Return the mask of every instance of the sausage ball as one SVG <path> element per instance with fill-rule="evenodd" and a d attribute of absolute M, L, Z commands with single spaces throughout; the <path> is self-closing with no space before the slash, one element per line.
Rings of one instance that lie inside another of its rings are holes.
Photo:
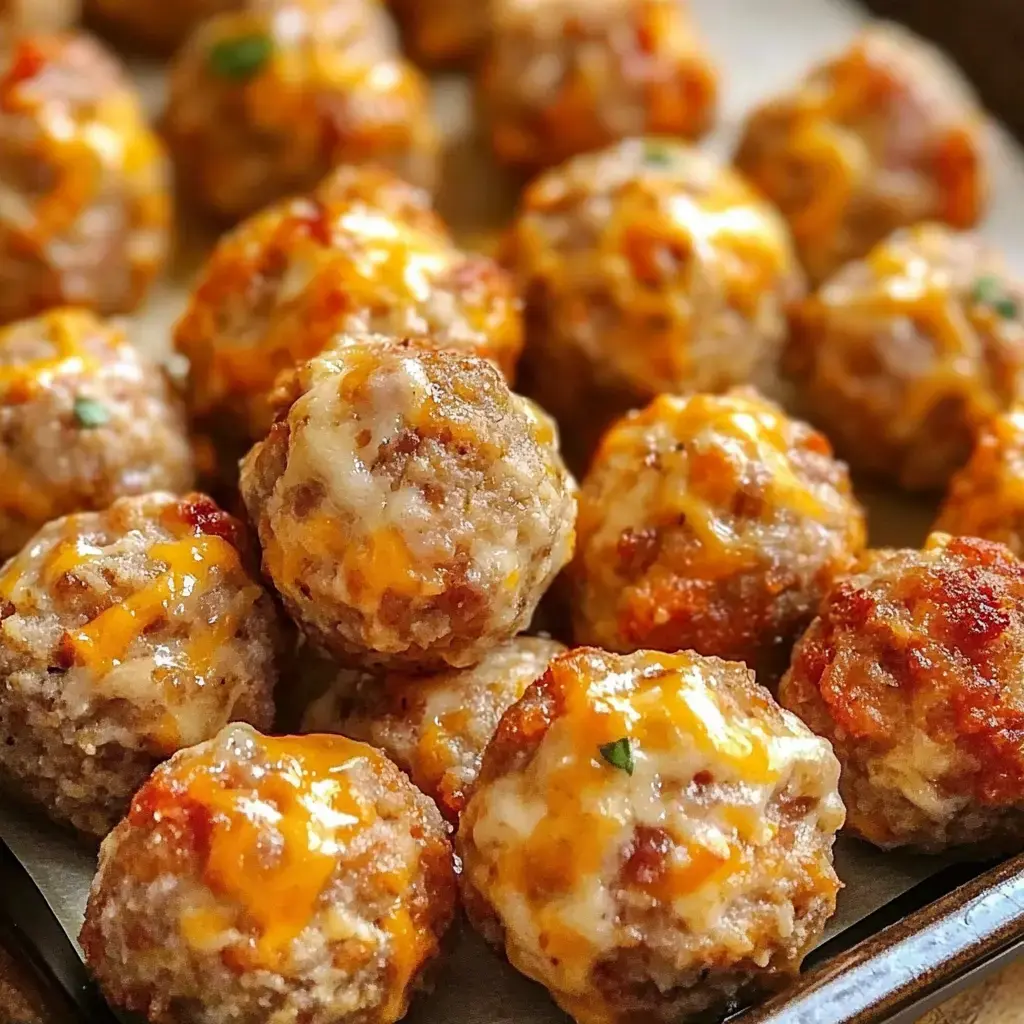
<path fill-rule="evenodd" d="M 640 648 L 685 649 L 744 662 L 757 671 L 761 683 L 775 682 L 787 665 L 792 644 L 813 618 L 819 602 L 838 574 L 848 569 L 865 545 L 865 517 L 852 492 L 846 466 L 834 459 L 827 439 L 750 390 L 737 390 L 722 396 L 663 397 L 620 421 L 606 435 L 580 491 L 579 546 L 571 571 L 574 638 L 578 641 L 626 653 Z"/>
<path fill-rule="evenodd" d="M 146 361 L 128 341 L 122 328 L 102 321 L 87 311 L 61 309 L 0 329 L 0 560 L 14 554 L 46 522 L 70 512 L 106 508 L 118 497 L 160 490 L 184 492 L 193 485 L 192 459 L 183 410 L 161 370 Z"/>
<path fill-rule="evenodd" d="M 129 814 L 103 844 L 80 939 L 88 961 L 110 1002 L 145 1015 L 152 1024 L 391 1024 L 405 1015 L 409 1002 L 452 919 L 456 892 L 451 850 L 439 812 L 391 762 L 367 745 L 335 736 L 269 738 L 244 725 L 234 725 L 160 766 L 135 796 Z"/>
<path fill-rule="evenodd" d="M 813 281 L 821 282 L 846 262 L 863 257 L 872 247 L 898 228 L 933 219 L 965 230 L 977 223 L 987 207 L 988 185 L 985 118 L 963 79 L 938 52 L 895 25 L 881 24 L 866 29 L 847 50 L 814 69 L 793 91 L 761 106 L 748 119 L 736 157 L 736 165 L 780 209 L 790 225 L 802 263 Z"/>
<path fill-rule="evenodd" d="M 553 423 L 527 400 L 511 393 L 496 368 L 481 359 L 431 349 L 377 342 L 338 347 L 329 357 L 312 362 L 297 376 L 292 403 L 242 463 L 241 493 L 263 546 L 264 568 L 307 637 L 345 662 L 420 669 L 469 666 L 481 660 L 490 648 L 524 630 L 549 583 L 572 555 L 577 491 L 559 456 Z"/>
<path fill-rule="evenodd" d="M 272 696 L 283 641 L 273 602 L 243 558 L 241 525 L 201 494 L 178 498 L 160 493 L 118 500 L 108 511 L 83 513 L 49 523 L 0 571 L 0 783 L 39 804 L 54 818 L 96 835 L 106 834 L 123 814 L 133 793 L 157 763 L 179 749 L 208 738 L 230 720 L 244 720 L 266 729 L 273 720 Z"/>
<path fill-rule="evenodd" d="M 457 821 L 470 787 L 477 777 L 484 752 L 506 710 L 523 696 L 528 686 L 544 674 L 550 661 L 566 649 L 560 642 L 538 637 L 518 637 L 491 648 L 476 666 L 423 676 L 404 673 L 381 674 L 342 670 L 330 688 L 305 712 L 303 731 L 340 733 L 379 747 L 403 769 L 420 790 L 432 797 L 448 820 Z"/>
<path fill-rule="evenodd" d="M 505 245 L 505 258 L 519 277 L 526 303 L 527 345 L 522 373 L 524 389 L 559 420 L 571 466 L 582 469 L 605 427 L 621 413 L 644 404 L 661 392 L 720 391 L 741 383 L 772 385 L 786 328 L 785 306 L 800 291 L 800 277 L 783 222 L 732 171 L 684 145 L 661 140 L 629 140 L 600 153 L 579 157 L 539 178 L 529 187 Z"/>
<path fill-rule="evenodd" d="M 1006 413 L 995 417 L 982 431 L 970 460 L 953 478 L 935 528 L 938 531 L 955 535 L 980 537 L 1003 544 L 1019 557 L 1024 556 L 1024 407 L 1018 406 Z"/>
<path fill-rule="evenodd" d="M 1024 752 L 1020 742 L 1024 711 L 1024 566 L 1006 547 L 989 541 L 932 534 L 924 550 L 877 551 L 866 556 L 855 575 L 839 582 L 821 605 L 820 614 L 797 645 L 790 670 L 781 682 L 780 699 L 817 733 L 830 741 L 842 765 L 840 789 L 848 807 L 850 830 L 885 850 L 905 846 L 933 853 L 959 846 L 976 846 L 985 857 L 1020 848 L 1024 840 Z"/>
<path fill-rule="evenodd" d="M 865 260 L 848 265 L 796 310 L 788 366 L 810 418 L 825 431 L 852 468 L 893 481 L 907 490 L 938 490 L 967 461 L 981 427 L 994 415 L 1005 410 L 1024 395 L 1024 284 L 1009 274 L 1004 260 L 975 239 L 938 225 L 923 225 L 899 232 L 873 250 Z"/>
<path fill-rule="evenodd" d="M 418 61 L 433 65 L 464 63 L 477 56 L 490 31 L 492 0 L 389 0 L 389 5 L 401 25 L 406 45 Z"/>
<path fill-rule="evenodd" d="M 79 0 L 1 0 L 0 5 L 0 42 L 7 43 L 14 37 L 27 32 L 56 32 L 67 28 L 75 22 L 79 14 Z"/>
<path fill-rule="evenodd" d="M 0 323 L 15 320 L 64 304 L 86 307 L 108 314 L 134 310 L 167 260 L 171 214 L 169 167 L 161 144 L 147 125 L 136 92 L 113 57 L 87 36 L 76 35 L 32 35 L 0 53 L 0 265 Z"/>
<path fill-rule="evenodd" d="M 264 438 L 273 420 L 268 399 L 278 374 L 318 354 L 338 333 L 382 333 L 397 338 L 428 333 L 443 345 L 490 358 L 511 378 L 524 340 L 520 304 L 512 278 L 487 257 L 463 253 L 454 244 L 424 193 L 375 168 L 342 168 L 309 197 L 285 201 L 255 216 L 222 239 L 206 264 L 175 333 L 175 348 L 190 360 L 189 395 L 193 417 L 202 431 L 251 443 Z"/>
<path fill-rule="evenodd" d="M 480 76 L 481 100 L 495 152 L 500 161 L 529 172 L 553 166 L 578 154 L 595 150 L 627 137 L 648 134 L 698 139 L 713 126 L 717 97 L 717 77 L 681 0 L 493 0 L 492 34 Z"/>
<path fill-rule="evenodd" d="M 839 883 L 832 866 L 832 845 L 845 814 L 837 790 L 839 766 L 828 745 L 777 705 L 745 667 L 688 652 L 670 655 L 644 651 L 625 657 L 583 647 L 553 660 L 548 671 L 504 717 L 485 755 L 480 776 L 461 818 L 457 847 L 463 863 L 463 898 L 471 922 L 525 974 L 547 986 L 560 1006 L 580 1024 L 618 1024 L 715 1019 L 746 999 L 791 980 L 834 909 Z"/>
<path fill-rule="evenodd" d="M 195 203 L 217 217 L 235 221 L 286 195 L 310 189 L 332 169 L 345 164 L 380 163 L 414 183 L 432 189 L 436 176 L 440 141 L 431 114 L 428 83 L 415 68 L 391 54 L 371 15 L 382 15 L 374 4 L 360 0 L 365 17 L 340 18 L 321 0 L 294 0 L 222 15 L 206 20 L 179 53 L 173 66 L 164 127 L 185 191 Z"/>

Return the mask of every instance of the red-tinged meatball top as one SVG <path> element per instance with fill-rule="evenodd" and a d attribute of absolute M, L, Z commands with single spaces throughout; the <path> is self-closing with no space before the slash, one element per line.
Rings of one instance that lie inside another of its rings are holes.
<path fill-rule="evenodd" d="M 574 638 L 623 653 L 641 648 L 686 649 L 746 662 L 767 686 L 786 668 L 792 643 L 813 618 L 818 603 L 837 575 L 847 569 L 865 545 L 865 521 L 843 464 L 833 458 L 827 439 L 750 390 L 734 390 L 724 395 L 664 396 L 620 421 L 605 436 L 581 489 L 578 550 L 572 567 Z"/>
<path fill-rule="evenodd" d="M 882 848 L 912 847 L 933 852 L 961 846 L 975 847 L 987 857 L 1003 849 L 1018 849 L 1024 840 L 1024 758 L 1020 738 L 1024 723 L 1024 565 L 1001 544 L 934 533 L 923 550 L 878 551 L 867 555 L 856 573 L 838 583 L 822 604 L 820 614 L 795 649 L 791 669 L 781 682 L 780 701 L 832 744 L 843 766 L 840 788 L 848 807 L 850 829 Z"/>
<path fill-rule="evenodd" d="M 895 25 L 874 25 L 863 32 L 846 51 L 815 67 L 794 90 L 761 106 L 749 118 L 736 157 L 736 165 L 780 209 L 790 225 L 800 257 L 811 279 L 819 283 L 845 263 L 863 257 L 872 247 L 896 229 L 927 220 L 941 221 L 961 230 L 974 226 L 983 214 L 989 198 L 985 117 L 963 79 L 939 53 Z"/>
<path fill-rule="evenodd" d="M 333 736 L 267 738 L 248 726 L 235 725 L 162 765 L 136 794 L 127 817 L 103 844 L 80 939 L 88 962 L 112 1004 L 144 1014 L 152 1024 L 266 1024 L 271 1021 L 311 1024 L 392 1024 L 403 1016 L 455 913 L 455 880 L 450 847 L 439 812 L 393 764 L 369 746 Z"/>
<path fill-rule="evenodd" d="M 783 983 L 794 975 L 833 911 L 839 883 L 832 866 L 832 841 L 845 816 L 837 790 L 839 766 L 826 741 L 817 738 L 794 716 L 780 709 L 745 667 L 688 652 L 670 655 L 644 651 L 625 657 L 583 647 L 555 659 L 546 673 L 504 717 L 485 755 L 481 774 L 461 818 L 457 846 L 463 865 L 463 901 L 473 924 L 524 973 L 547 986 L 560 1006 L 582 1024 L 620 1024 L 717 1019 L 739 1000 Z"/>

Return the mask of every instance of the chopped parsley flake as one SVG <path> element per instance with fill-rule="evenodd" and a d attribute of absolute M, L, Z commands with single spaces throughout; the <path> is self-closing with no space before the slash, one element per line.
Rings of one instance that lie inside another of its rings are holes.
<path fill-rule="evenodd" d="M 615 741 L 601 745 L 599 749 L 602 758 L 609 764 L 616 768 L 625 771 L 628 775 L 632 776 L 635 766 L 629 738 L 624 737 Z"/>
<path fill-rule="evenodd" d="M 93 429 L 104 425 L 109 422 L 110 416 L 109 410 L 100 402 L 91 398 L 79 396 L 74 400 L 73 413 L 79 426 L 86 429 Z"/>
<path fill-rule="evenodd" d="M 220 77 L 237 81 L 244 81 L 259 73 L 269 60 L 273 50 L 272 40 L 264 34 L 253 33 L 233 38 L 222 40 L 214 45 L 208 54 L 209 66 Z"/>
<path fill-rule="evenodd" d="M 984 276 L 977 280 L 972 291 L 972 298 L 976 303 L 989 306 L 1001 317 L 1005 319 L 1015 319 L 1019 313 L 1019 305 L 1015 298 L 1008 294 L 1000 280 L 994 276 Z"/>

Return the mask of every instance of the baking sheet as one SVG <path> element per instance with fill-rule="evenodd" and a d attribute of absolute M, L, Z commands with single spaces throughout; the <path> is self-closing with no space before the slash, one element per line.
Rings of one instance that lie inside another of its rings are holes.
<path fill-rule="evenodd" d="M 690 5 L 722 70 L 722 127 L 706 145 L 727 158 L 744 114 L 755 102 L 791 82 L 811 62 L 843 46 L 864 18 L 857 8 L 837 0 L 690 0 Z M 562 1024 L 566 1021 L 541 988 L 521 977 L 468 930 L 463 928 L 432 995 L 417 1001 L 408 1019 L 415 1024 Z M 434 82 L 438 115 L 448 132 L 449 150 L 439 207 L 466 243 L 484 239 L 507 220 L 517 184 L 489 163 L 473 127 L 471 93 L 464 78 L 443 75 Z M 0 806 L 0 832 L 31 873 L 71 937 L 77 936 L 94 865 L 93 853 L 56 828 L 19 809 Z M 881 854 L 853 840 L 841 839 L 837 845 L 837 869 L 846 886 L 824 938 L 832 938 L 945 866 L 944 860 Z M 983 234 L 1007 252 L 1014 267 L 1024 272 L 1024 253 L 1016 226 L 1024 223 L 1024 153 L 1001 128 L 992 126 L 996 196 Z M 183 223 L 178 265 L 132 328 L 139 346 L 165 356 L 170 327 L 182 306 L 184 288 L 210 236 L 197 224 Z M 876 545 L 920 545 L 934 514 L 934 507 L 875 490 L 857 489 L 871 516 L 871 540 Z M 141 64 L 135 69 L 154 114 L 162 104 L 162 78 L 156 69 Z"/>

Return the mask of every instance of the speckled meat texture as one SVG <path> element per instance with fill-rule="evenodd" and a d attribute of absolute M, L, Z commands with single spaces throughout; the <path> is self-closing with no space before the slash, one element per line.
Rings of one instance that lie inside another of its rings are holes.
<path fill-rule="evenodd" d="M 832 866 L 832 844 L 845 815 L 837 790 L 839 767 L 826 742 L 815 737 L 794 716 L 781 710 L 745 667 L 688 652 L 673 655 L 639 652 L 627 658 L 583 647 L 555 659 L 548 671 L 504 717 L 485 755 L 481 774 L 461 819 L 456 847 L 463 861 L 462 894 L 471 921 L 522 972 L 548 986 L 557 1002 L 581 1024 L 627 1024 L 719 1019 L 736 1002 L 783 984 L 796 973 L 835 907 L 838 880 Z"/>
<path fill-rule="evenodd" d="M 845 263 L 860 258 L 894 230 L 932 219 L 962 229 L 975 225 L 988 203 L 988 151 L 985 117 L 964 80 L 944 57 L 922 41 L 894 25 L 882 24 L 868 27 L 845 52 L 816 67 L 794 89 L 757 109 L 749 118 L 736 156 L 736 165 L 780 209 L 791 226 L 800 257 L 812 281 L 821 282 Z"/>
<path fill-rule="evenodd" d="M 577 488 L 559 458 L 554 427 L 541 411 L 509 390 L 497 370 L 484 360 L 404 345 L 369 343 L 345 346 L 308 365 L 297 377 L 293 402 L 242 463 L 242 495 L 262 542 L 265 568 L 295 620 L 313 641 L 348 662 L 423 669 L 475 664 L 489 648 L 525 629 L 546 587 L 572 555 Z"/>
<path fill-rule="evenodd" d="M 873 250 L 864 261 L 849 264 L 795 311 L 793 337 L 786 363 L 808 416 L 821 427 L 854 469 L 892 481 L 909 490 L 940 490 L 967 460 L 983 424 L 1024 396 L 1024 284 L 1010 273 L 1002 257 L 974 238 L 937 225 L 923 225 L 897 233 Z"/>
<path fill-rule="evenodd" d="M 0 41 L 8 42 L 14 37 L 26 32 L 56 32 L 70 27 L 78 17 L 80 5 L 79 0 L 0 0 Z"/>
<path fill-rule="evenodd" d="M 504 247 L 504 257 L 520 281 L 525 300 L 528 343 L 521 372 L 522 388 L 559 420 L 569 465 L 582 471 L 603 430 L 616 416 L 664 392 L 719 391 L 746 382 L 769 388 L 775 383 L 779 353 L 787 331 L 785 305 L 801 291 L 800 276 L 783 222 L 731 171 L 685 145 L 662 141 L 631 140 L 599 153 L 579 157 L 542 176 L 528 188 Z"/>
<path fill-rule="evenodd" d="M 245 726 L 231 726 L 209 742 L 181 753 L 157 770 L 135 798 L 129 815 L 103 844 L 81 938 L 86 957 L 110 1002 L 145 1014 L 153 1024 L 390 1024 L 404 1016 L 425 968 L 436 956 L 455 909 L 455 881 L 450 847 L 439 812 L 396 767 L 370 747 L 338 737 L 266 738 Z"/>
<path fill-rule="evenodd" d="M 342 670 L 327 691 L 305 712 L 302 731 L 340 733 L 379 747 L 406 772 L 417 787 L 431 797 L 450 821 L 457 821 L 469 789 L 478 774 L 484 751 L 505 711 L 522 697 L 528 686 L 544 674 L 550 661 L 566 649 L 561 643 L 538 637 L 519 637 L 493 647 L 476 666 L 427 675 L 389 674 Z"/>
<path fill-rule="evenodd" d="M 982 540 L 933 534 L 924 551 L 879 551 L 866 558 L 856 574 L 838 584 L 822 605 L 820 615 L 796 647 L 791 668 L 782 681 L 779 698 L 817 733 L 830 740 L 843 766 L 841 792 L 848 805 L 850 829 L 882 848 L 912 847 L 931 852 L 967 845 L 985 858 L 1020 849 L 1024 839 L 1024 757 L 1019 740 L 1024 724 L 1024 565 L 1003 546 Z"/>
<path fill-rule="evenodd" d="M 347 167 L 332 173 L 309 198 L 290 199 L 259 213 L 223 238 L 208 260 L 175 333 L 175 348 L 190 360 L 189 397 L 192 413 L 200 431 L 250 444 L 265 437 L 273 420 L 267 399 L 278 374 L 316 355 L 341 332 L 382 333 L 397 338 L 428 333 L 439 345 L 480 355 L 493 361 L 511 379 L 524 341 L 520 302 L 511 278 L 488 258 L 459 251 L 431 206 L 428 194 L 379 169 Z"/>
<path fill-rule="evenodd" d="M 0 781 L 6 788 L 41 805 L 54 818 L 95 836 L 107 833 L 126 810 L 132 794 L 158 762 L 180 748 L 208 738 L 230 720 L 244 720 L 268 728 L 273 718 L 272 695 L 283 645 L 273 601 L 243 562 L 241 525 L 201 495 L 178 498 L 155 494 L 118 500 L 107 512 L 75 515 L 49 524 L 0 573 Z"/>
<path fill-rule="evenodd" d="M 114 57 L 84 35 L 29 35 L 0 55 L 0 256 L 0 321 L 11 321 L 66 303 L 111 313 L 132 311 L 142 300 L 167 259 L 170 220 L 169 165 L 160 142 L 147 125 L 137 96 Z"/>
<path fill-rule="evenodd" d="M 347 164 L 381 164 L 417 185 L 433 189 L 438 171 L 439 139 L 430 108 L 429 84 L 419 71 L 396 54 L 387 16 L 374 0 L 279 0 L 269 5 L 220 15 L 204 22 L 177 55 L 172 68 L 168 106 L 163 123 L 183 187 L 194 201 L 219 218 L 237 220 L 284 196 L 310 189 L 333 168 Z"/>
<path fill-rule="evenodd" d="M 431 65 L 464 64 L 478 56 L 489 34 L 492 17 L 492 0 L 388 0 L 388 4 L 401 26 L 406 47 L 412 52 L 417 61 Z"/>
<path fill-rule="evenodd" d="M 104 509 L 117 498 L 157 490 L 185 492 L 193 485 L 193 469 L 183 407 L 160 369 L 143 358 L 129 343 L 122 328 L 104 322 L 87 312 L 64 309 L 18 323 L 0 331 L 0 560 L 16 553 L 43 524 L 69 512 Z"/>
<path fill-rule="evenodd" d="M 481 100 L 496 155 L 502 161 L 525 170 L 538 170 L 636 135 L 658 135 L 696 139 L 712 128 L 717 105 L 717 74 L 681 0 L 492 0 L 492 27 L 480 77 Z"/>
<path fill-rule="evenodd" d="M 578 551 L 571 570 L 575 640 L 625 652 L 648 647 L 669 651 L 684 649 L 746 662 L 765 686 L 776 682 L 788 664 L 792 644 L 809 623 L 836 576 L 850 567 L 866 543 L 865 515 L 854 497 L 845 466 L 833 458 L 827 439 L 746 388 L 723 396 L 661 397 L 644 410 L 625 417 L 607 433 L 581 489 Z"/>

